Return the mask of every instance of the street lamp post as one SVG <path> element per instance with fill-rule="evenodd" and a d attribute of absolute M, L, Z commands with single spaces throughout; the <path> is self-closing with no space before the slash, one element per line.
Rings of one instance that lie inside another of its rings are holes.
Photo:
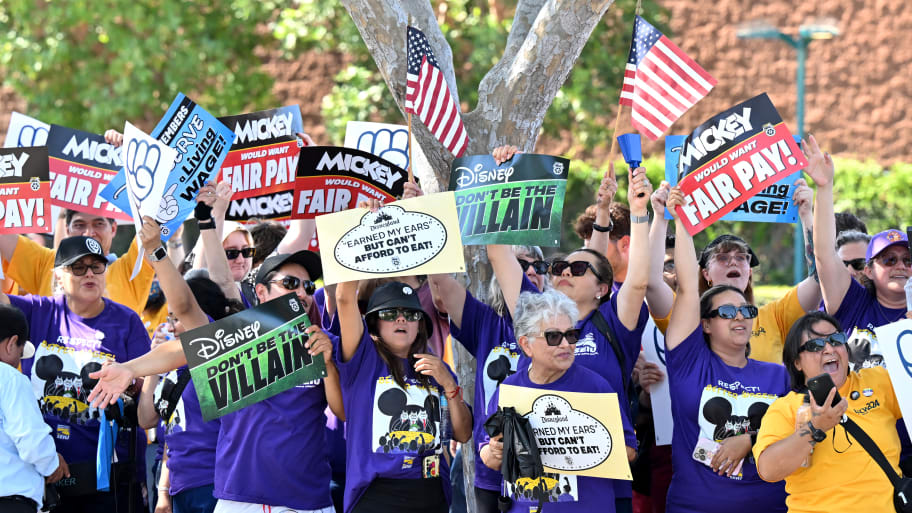
<path fill-rule="evenodd" d="M 805 93 L 805 71 L 808 45 L 815 39 L 830 39 L 840 34 L 834 20 L 826 19 L 818 19 L 800 26 L 797 36 L 788 35 L 769 23 L 761 20 L 749 22 L 740 26 L 737 30 L 737 37 L 741 39 L 779 39 L 795 49 L 797 59 L 796 82 L 797 95 L 796 108 L 797 135 L 803 138 L 805 134 L 804 125 Z M 803 234 L 800 226 L 796 224 L 794 235 L 794 256 L 793 279 L 795 284 L 799 283 L 804 277 L 804 243 Z"/>

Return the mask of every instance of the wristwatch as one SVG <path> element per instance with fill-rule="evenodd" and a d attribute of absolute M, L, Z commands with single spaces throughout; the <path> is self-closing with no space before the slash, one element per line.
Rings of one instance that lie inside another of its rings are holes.
<path fill-rule="evenodd" d="M 598 232 L 603 232 L 601 233 L 610 232 L 613 228 L 613 223 L 609 218 L 609 223 L 607 227 L 606 226 L 602 226 L 598 224 L 593 222 L 592 227 L 592 229 Z"/>
<path fill-rule="evenodd" d="M 160 246 L 153 251 L 149 256 L 150 261 L 155 262 L 159 262 L 167 257 L 167 252 L 164 246 Z"/>
<path fill-rule="evenodd" d="M 809 420 L 807 424 L 811 432 L 812 438 L 814 444 L 822 442 L 827 437 L 826 432 L 817 428 Z"/>
<path fill-rule="evenodd" d="M 200 230 L 215 229 L 216 225 L 215 224 L 215 220 L 212 218 L 204 220 L 198 220 L 198 226 Z"/>
<path fill-rule="evenodd" d="M 634 215 L 631 213 L 630 217 L 631 223 L 635 224 L 644 223 L 648 223 L 650 218 L 648 212 L 647 213 L 647 214 L 643 216 L 638 216 Z"/>

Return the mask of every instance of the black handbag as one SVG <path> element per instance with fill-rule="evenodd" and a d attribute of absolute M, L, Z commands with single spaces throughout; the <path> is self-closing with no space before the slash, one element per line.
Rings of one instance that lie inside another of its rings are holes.
<path fill-rule="evenodd" d="M 528 419 L 517 413 L 513 407 L 505 407 L 498 410 L 485 422 L 484 427 L 489 436 L 494 437 L 503 432 L 503 443 L 502 472 L 504 480 L 514 483 L 521 478 L 537 479 L 544 476 L 544 469 L 534 433 Z M 541 512 L 545 493 L 543 481 L 539 479 L 539 484 L 543 489 L 537 490 L 539 498 L 538 513 Z M 499 507 L 503 512 L 510 508 L 510 500 L 502 496 L 499 501 Z"/>
<path fill-rule="evenodd" d="M 882 469 L 893 486 L 894 490 L 893 497 L 894 506 L 897 513 L 912 513 L 912 478 L 901 477 L 896 473 L 874 441 L 866 434 L 864 430 L 851 419 L 846 416 L 842 423 L 847 432 L 852 435 L 869 454 Z"/>

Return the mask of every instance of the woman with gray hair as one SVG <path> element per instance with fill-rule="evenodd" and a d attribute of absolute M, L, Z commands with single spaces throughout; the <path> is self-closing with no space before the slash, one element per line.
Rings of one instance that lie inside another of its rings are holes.
<path fill-rule="evenodd" d="M 519 295 L 514 328 L 518 344 L 531 360 L 529 366 L 507 378 L 505 384 L 528 388 L 572 392 L 611 393 L 615 392 L 607 380 L 582 365 L 574 365 L 574 346 L 580 336 L 580 329 L 575 327 L 579 313 L 575 302 L 563 294 L 552 289 L 539 294 L 526 292 Z M 503 483 L 503 495 L 512 499 L 509 511 L 526 511 L 541 499 L 555 504 L 548 505 L 550 512 L 595 510 L 613 512 L 615 501 L 613 480 L 590 477 L 549 473 L 518 488 L 514 483 Z M 479 455 L 485 465 L 494 470 L 501 469 L 503 453 L 502 435 L 492 438 L 484 434 Z M 635 445 L 633 430 L 625 408 L 618 407 L 624 427 L 626 446 Z M 497 410 L 499 399 L 499 388 L 488 406 L 489 416 Z"/>

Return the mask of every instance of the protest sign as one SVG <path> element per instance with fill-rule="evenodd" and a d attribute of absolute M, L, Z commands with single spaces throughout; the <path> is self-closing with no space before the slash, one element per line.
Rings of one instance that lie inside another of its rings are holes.
<path fill-rule="evenodd" d="M 49 135 L 50 125 L 41 121 L 26 115 L 13 111 L 10 116 L 10 120 L 4 143 L 4 148 L 45 146 Z"/>
<path fill-rule="evenodd" d="M 6 148 L 0 150 L 0 218 L 2 222 L 0 233 L 8 234 L 23 233 L 51 233 L 54 220 L 50 211 L 50 186 L 48 164 L 47 147 L 34 147 Z"/>
<path fill-rule="evenodd" d="M 649 391 L 654 424 L 655 446 L 671 445 L 673 431 L 673 423 L 668 376 L 665 360 L 665 353 L 664 336 L 655 324 L 654 320 L 649 316 L 641 339 L 643 354 L 646 361 L 657 365 L 664 375 L 662 380 L 649 386 Z"/>
<path fill-rule="evenodd" d="M 589 393 L 569 392 L 501 385 L 499 391 L 499 407 L 514 407 L 518 413 L 527 417 L 535 434 L 545 471 L 596 477 L 631 480 L 632 476 L 627 459 L 623 429 L 617 394 L 613 393 Z"/>
<path fill-rule="evenodd" d="M 701 125 L 684 141 L 679 157 L 678 181 L 684 196 L 685 205 L 676 207 L 680 218 L 690 235 L 694 235 L 735 209 L 750 198 L 806 166 L 807 162 L 768 96 L 764 93 L 718 114 Z"/>
<path fill-rule="evenodd" d="M 165 185 L 166 197 L 171 196 L 177 203 L 177 209 L 163 208 L 155 218 L 162 224 L 162 240 L 167 241 L 181 224 L 195 209 L 197 192 L 206 182 L 214 180 L 235 138 L 234 134 L 213 116 L 184 95 L 179 93 L 162 119 L 149 135 L 177 151 L 174 168 Z M 129 203 L 126 192 L 126 177 L 122 168 L 100 194 L 123 210 L 129 211 Z"/>
<path fill-rule="evenodd" d="M 205 422 L 266 399 L 296 386 L 319 380 L 327 375 L 323 356 L 312 358 L 305 346 L 308 336 L 303 332 L 311 324 L 299 299 L 292 293 L 184 333 L 180 337 Z"/>
<path fill-rule="evenodd" d="M 912 320 L 907 319 L 902 320 L 875 328 L 874 331 L 882 353 L 884 362 L 889 374 L 897 400 L 904 418 L 908 419 L 912 418 Z M 864 392 L 868 398 L 867 391 Z"/>
<path fill-rule="evenodd" d="M 464 272 L 463 248 L 459 234 L 453 192 L 444 192 L 407 199 L 384 205 L 376 213 L 360 208 L 316 217 L 325 284 L 331 284 L 358 279 L 458 272 Z"/>
<path fill-rule="evenodd" d="M 294 105 L 269 110 L 217 118 L 235 134 L 236 138 L 221 168 L 219 181 L 227 181 L 231 183 L 234 193 L 226 214 L 228 220 L 245 221 L 252 217 L 271 219 L 288 219 L 291 213 L 294 183 L 299 151 L 296 134 L 303 131 L 300 106 Z"/>
<path fill-rule="evenodd" d="M 795 173 L 767 187 L 719 219 L 725 221 L 737 221 L 783 223 L 796 223 L 798 218 L 797 207 L 792 201 L 795 187 L 793 183 L 801 177 L 801 173 Z M 665 180 L 672 186 L 677 184 L 678 178 L 679 158 L 686 136 L 682 135 L 666 135 L 665 140 Z M 667 209 L 664 214 L 666 219 L 673 219 Z"/>
<path fill-rule="evenodd" d="M 349 121 L 346 125 L 344 147 L 353 148 L 373 154 L 403 169 L 408 169 L 409 161 L 409 134 L 406 126 L 392 124 L 357 121 Z"/>
<path fill-rule="evenodd" d="M 522 244 L 554 247 L 560 245 L 562 211 L 570 160 L 546 155 L 519 154 L 498 166 L 491 155 L 481 155 L 458 158 L 452 162 L 449 189 L 456 192 L 456 202 L 463 242 L 467 245 L 502 244 Z"/>
<path fill-rule="evenodd" d="M 131 219 L 128 203 L 121 208 L 104 200 L 100 192 L 109 184 L 123 164 L 120 148 L 107 143 L 103 136 L 56 125 L 51 125 L 47 142 L 49 161 L 49 175 L 51 182 L 51 201 L 53 205 L 123 221 Z"/>
<path fill-rule="evenodd" d="M 371 199 L 377 199 L 384 203 L 401 197 L 404 183 L 409 179 L 406 171 L 385 160 L 370 153 L 343 147 L 314 146 L 301 148 L 296 178 L 292 219 L 310 219 L 320 215 L 355 208 L 359 202 Z"/>

